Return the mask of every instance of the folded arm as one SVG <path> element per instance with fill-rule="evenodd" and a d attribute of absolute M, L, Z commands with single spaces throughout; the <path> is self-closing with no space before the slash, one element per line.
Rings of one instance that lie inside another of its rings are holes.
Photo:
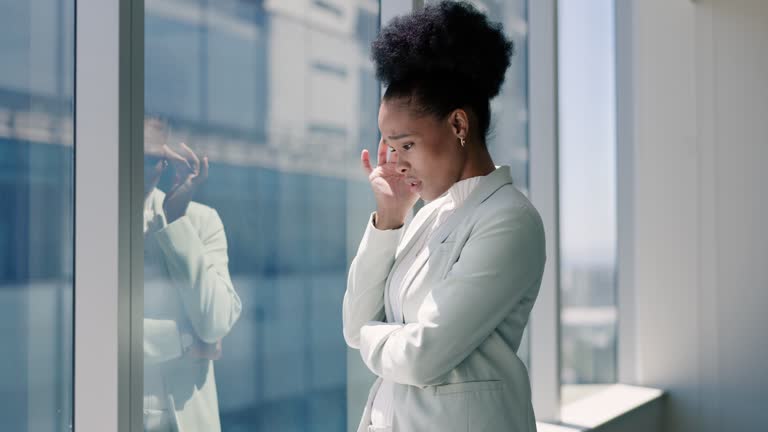
<path fill-rule="evenodd" d="M 165 256 L 171 278 L 178 290 L 187 317 L 197 336 L 206 343 L 215 343 L 229 332 L 241 313 L 241 302 L 233 287 L 228 270 L 227 244 L 223 225 L 216 211 L 209 208 L 210 213 L 198 232 L 188 216 L 183 216 L 156 233 L 159 245 Z"/>
<path fill-rule="evenodd" d="M 372 372 L 379 376 L 399 383 L 420 386 L 439 384 L 442 377 L 456 367 L 473 352 L 526 297 L 536 292 L 540 283 L 545 261 L 544 235 L 539 218 L 525 211 L 498 216 L 478 226 L 462 249 L 460 257 L 443 280 L 435 283 L 419 308 L 416 321 L 402 325 L 372 321 L 360 328 L 360 350 L 363 360 Z"/>

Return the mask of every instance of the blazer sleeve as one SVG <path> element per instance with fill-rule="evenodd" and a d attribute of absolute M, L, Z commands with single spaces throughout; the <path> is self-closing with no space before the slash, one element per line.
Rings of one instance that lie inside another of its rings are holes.
<path fill-rule="evenodd" d="M 374 374 L 401 384 L 423 386 L 441 384 L 440 379 L 466 359 L 525 298 L 536 293 L 540 283 L 545 263 L 544 234 L 540 218 L 534 209 L 521 211 L 517 209 L 479 222 L 462 249 L 459 257 L 445 278 L 434 285 L 418 310 L 417 321 L 405 325 L 370 322 L 360 328 L 360 352 L 364 362 Z"/>
<path fill-rule="evenodd" d="M 208 214 L 203 217 L 199 232 L 194 226 L 189 216 L 183 216 L 156 233 L 158 243 L 165 256 L 171 278 L 179 293 L 184 310 L 197 336 L 206 343 L 214 343 L 229 332 L 241 314 L 241 300 L 235 291 L 229 275 L 228 266 L 227 243 L 224 228 L 220 218 L 215 210 L 206 208 Z"/>
<path fill-rule="evenodd" d="M 404 228 L 393 230 L 378 230 L 373 225 L 371 216 L 356 255 L 352 262 L 348 275 L 347 286 L 343 301 L 343 333 L 345 340 L 349 347 L 357 349 L 360 343 L 360 329 L 365 323 L 375 320 L 383 320 L 385 316 L 384 307 L 384 288 L 391 269 L 395 260 L 395 254 L 401 233 Z"/>

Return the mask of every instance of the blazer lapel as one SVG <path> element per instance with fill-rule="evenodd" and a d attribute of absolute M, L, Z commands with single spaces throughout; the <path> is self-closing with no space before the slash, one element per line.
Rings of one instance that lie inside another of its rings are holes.
<path fill-rule="evenodd" d="M 412 283 L 415 277 L 429 259 L 429 247 L 425 247 L 425 249 L 420 252 L 411 266 L 406 273 L 403 279 L 403 287 L 399 294 L 399 300 L 401 304 L 403 304 L 404 298 Z M 400 322 L 404 322 L 404 312 L 405 308 L 401 306 L 401 311 Z"/>
<path fill-rule="evenodd" d="M 398 254 L 392 269 L 397 268 L 401 263 L 404 257 L 414 246 L 415 240 L 421 236 L 426 228 L 433 222 L 437 212 L 433 211 L 427 217 L 415 230 L 411 236 L 403 240 L 407 243 Z M 389 276 L 386 281 L 384 293 L 385 313 L 388 322 L 395 322 L 389 295 L 391 287 L 391 279 L 393 272 L 390 272 Z"/>
<path fill-rule="evenodd" d="M 149 194 L 151 195 L 147 198 L 151 201 L 149 207 L 151 213 L 149 221 L 144 221 L 156 230 L 162 229 L 168 224 L 163 210 L 163 202 L 166 194 L 160 190 L 156 188 Z"/>
<path fill-rule="evenodd" d="M 437 213 L 433 208 L 429 215 L 427 215 L 425 219 L 415 230 L 411 236 L 405 239 L 406 244 L 398 254 L 395 263 L 396 266 L 402 261 L 404 256 L 414 247 L 416 241 L 423 233 L 434 221 L 436 217 Z"/>

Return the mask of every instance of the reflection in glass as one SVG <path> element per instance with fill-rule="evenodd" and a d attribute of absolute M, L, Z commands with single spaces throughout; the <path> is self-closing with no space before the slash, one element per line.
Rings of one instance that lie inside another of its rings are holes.
<path fill-rule="evenodd" d="M 145 112 L 145 175 L 159 169 L 156 190 L 149 197 L 155 208 L 146 219 L 152 222 L 159 213 L 161 231 L 190 218 L 193 207 L 218 216 L 226 243 L 226 263 L 220 262 L 219 286 L 229 293 L 229 306 L 238 299 L 242 308 L 235 323 L 230 313 L 225 330 L 206 340 L 193 325 L 185 343 L 186 324 L 165 324 L 171 336 L 158 352 L 170 347 L 175 357 L 195 335 L 207 343 L 222 342 L 213 348 L 212 365 L 216 391 L 194 403 L 199 414 L 180 415 L 178 401 L 163 402 L 174 411 L 155 429 L 225 431 L 347 431 L 347 386 L 346 349 L 341 331 L 341 307 L 349 255 L 348 244 L 358 244 L 358 233 L 348 233 L 347 215 L 367 212 L 367 185 L 358 165 L 359 149 L 378 144 L 376 117 L 379 90 L 369 60 L 369 45 L 378 28 L 378 1 L 363 0 L 332 1 L 145 0 Z M 162 148 L 164 144 L 181 155 L 180 142 L 209 161 L 208 178 L 195 189 L 186 215 L 163 227 L 162 219 L 167 219 L 160 197 L 174 188 L 177 169 L 189 169 L 179 160 L 175 167 Z M 187 287 L 166 276 L 178 263 L 170 264 L 163 245 L 154 250 L 149 235 L 145 241 L 145 317 L 151 320 L 162 302 L 180 307 L 179 316 L 189 315 L 189 305 L 177 298 Z M 188 259 L 187 248 L 198 241 L 207 244 L 201 227 L 194 225 L 178 240 L 178 255 Z M 168 393 L 167 380 L 145 379 L 145 395 Z M 204 262 L 214 267 L 212 255 L 224 247 L 204 247 Z M 154 367 L 145 344 L 145 376 Z M 183 356 L 171 361 L 194 363 Z M 225 267 L 231 285 L 222 280 Z M 154 298 L 163 291 L 171 299 Z M 145 398 L 146 408 L 157 400 Z"/>
<path fill-rule="evenodd" d="M 174 145 L 165 141 L 167 125 L 157 119 L 150 118 L 145 122 L 144 215 L 144 376 L 144 429 L 150 431 L 183 430 L 216 430 L 220 428 L 213 362 L 221 358 L 223 347 L 222 341 L 239 318 L 242 306 L 229 276 L 227 242 L 224 228 L 216 210 L 191 200 L 208 178 L 208 158 L 197 154 L 185 144 Z M 165 191 L 158 189 L 158 183 L 165 173 L 172 179 Z"/>
<path fill-rule="evenodd" d="M 0 152 L 0 327 L 4 335 L 0 358 L 0 428 L 4 431 L 62 431 L 71 429 L 73 413 L 73 277 L 74 260 L 73 173 L 74 1 L 70 0 L 0 1 Z"/>

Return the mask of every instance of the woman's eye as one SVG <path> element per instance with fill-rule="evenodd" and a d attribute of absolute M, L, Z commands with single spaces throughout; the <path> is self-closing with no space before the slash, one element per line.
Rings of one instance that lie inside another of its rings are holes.
<path fill-rule="evenodd" d="M 389 152 L 395 152 L 395 148 L 393 147 L 389 147 Z"/>
<path fill-rule="evenodd" d="M 413 147 L 413 143 L 409 143 L 404 145 L 403 144 L 403 149 L 405 150 L 409 150 Z"/>

